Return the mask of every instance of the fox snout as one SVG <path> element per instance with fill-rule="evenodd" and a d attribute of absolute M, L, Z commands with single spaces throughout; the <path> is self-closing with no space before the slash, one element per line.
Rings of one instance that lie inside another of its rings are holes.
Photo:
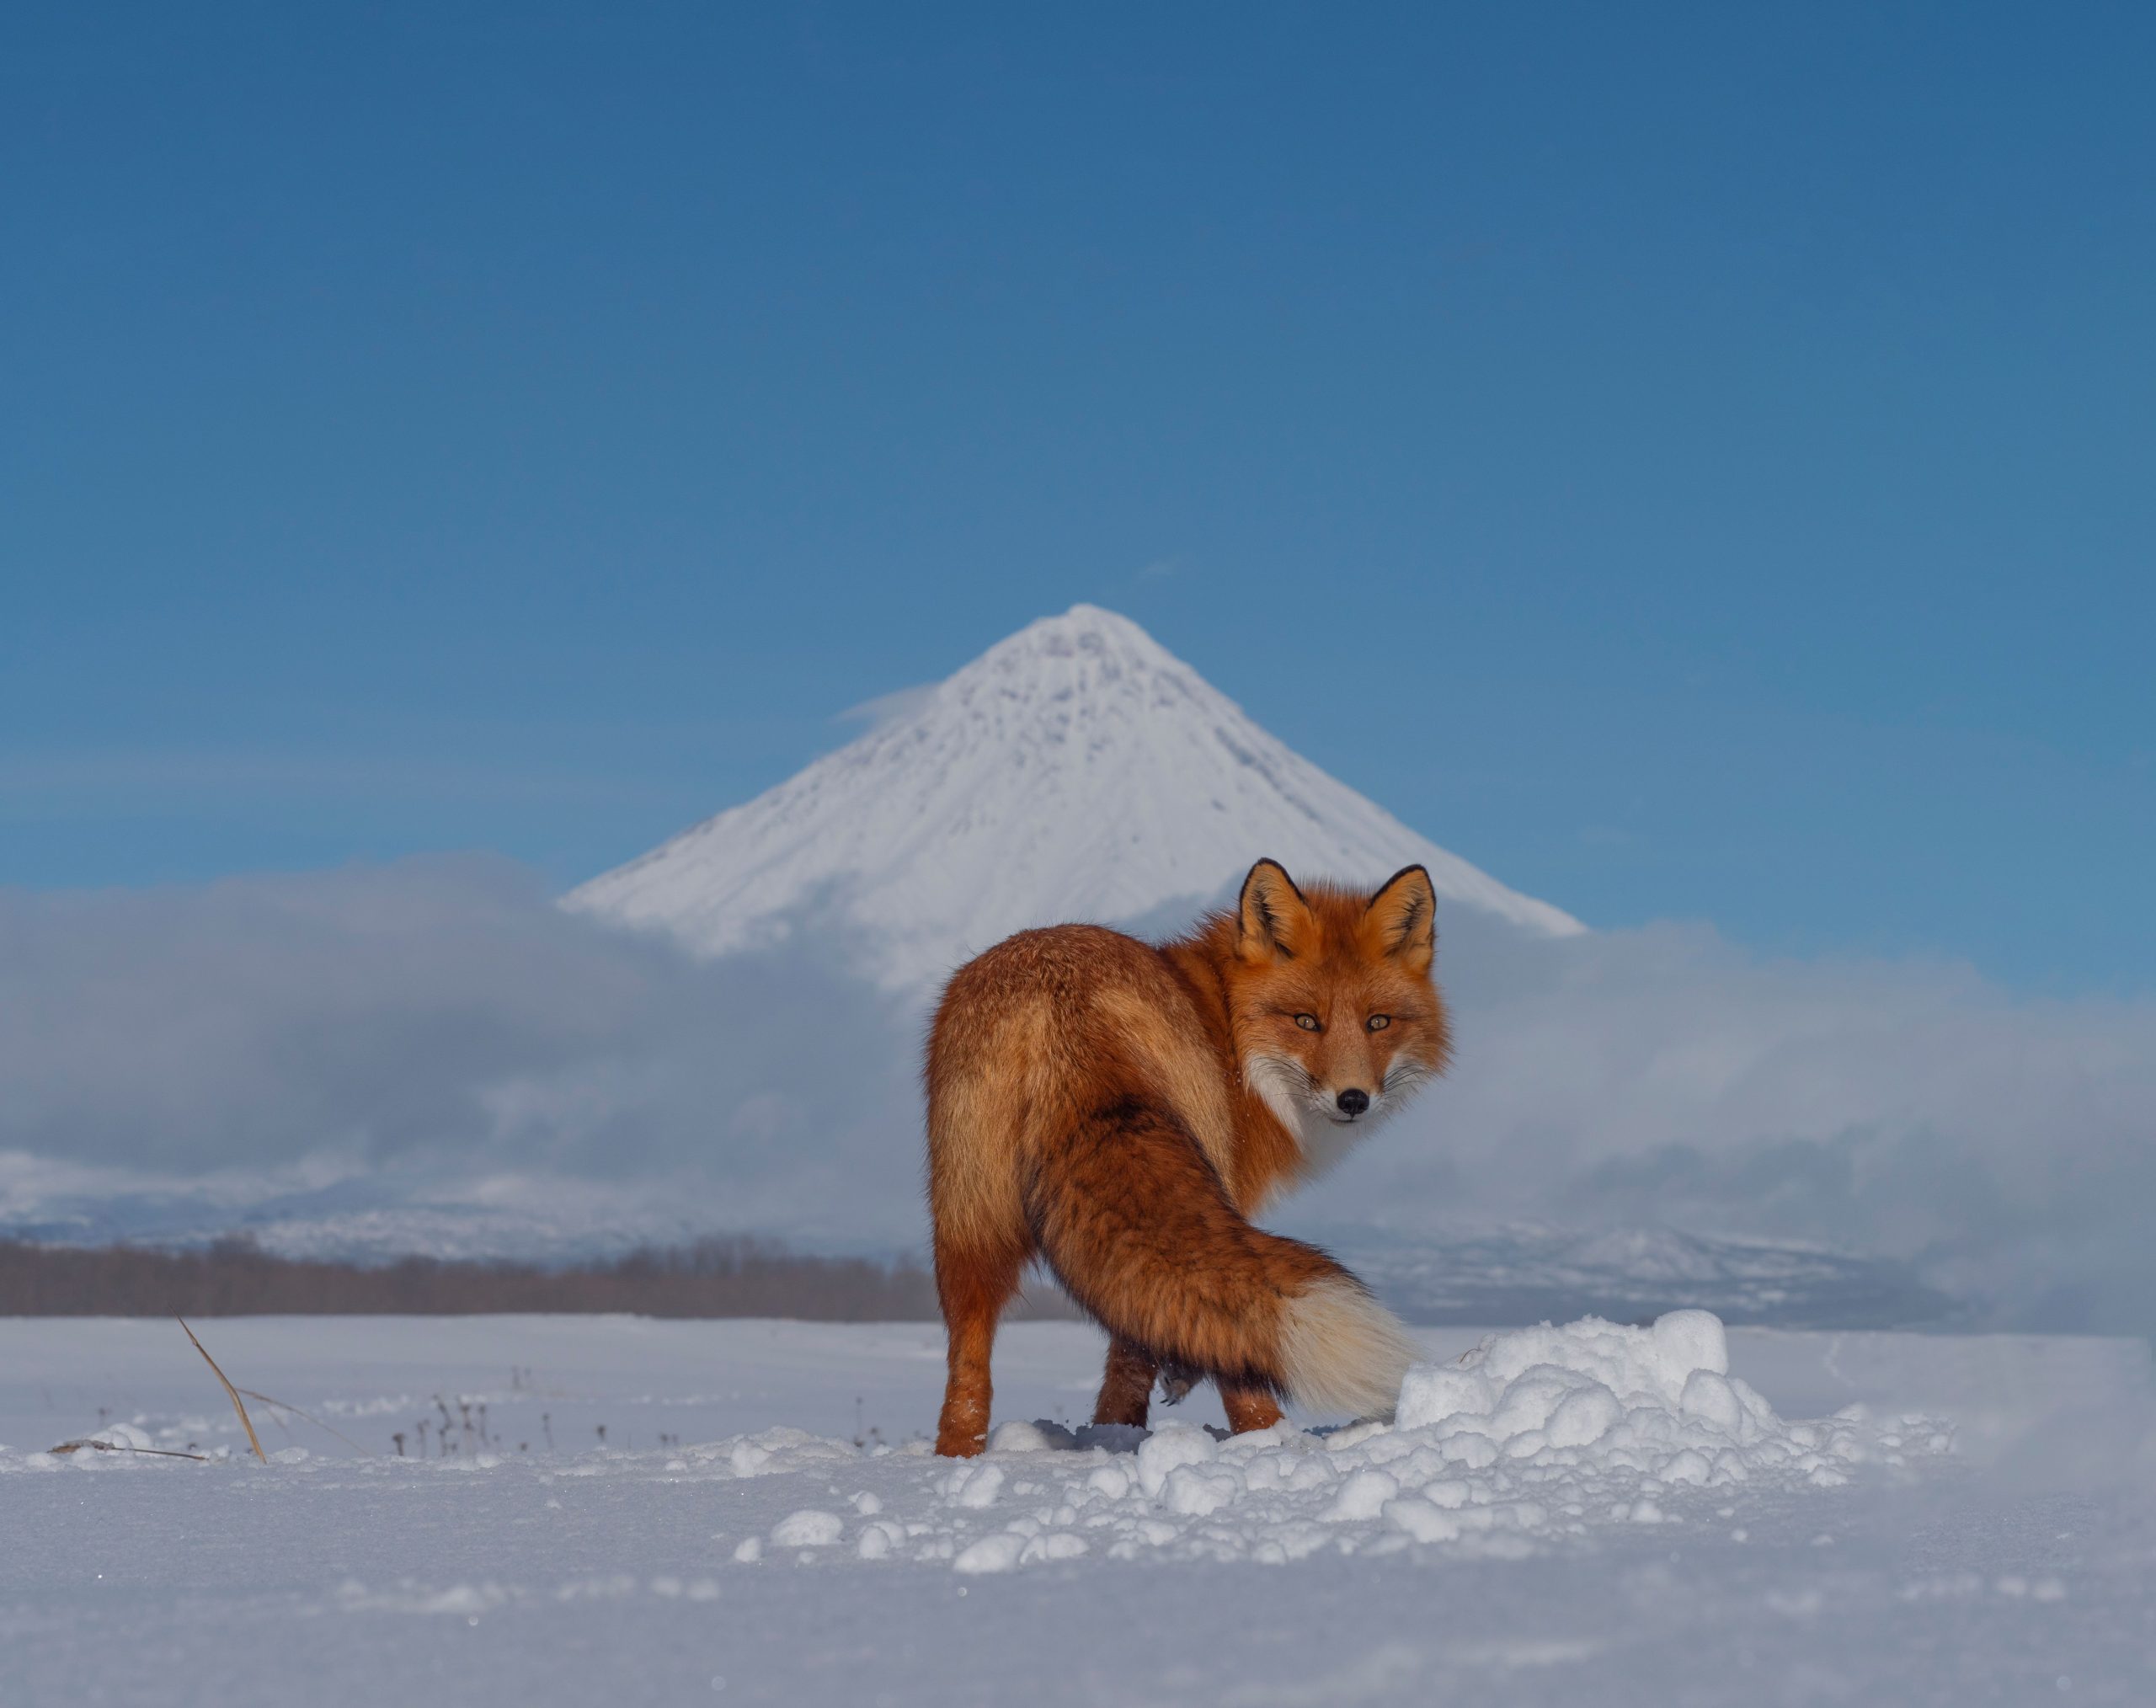
<path fill-rule="evenodd" d="M 1365 1113 L 1370 1106 L 1371 1099 L 1368 1092 L 1358 1087 L 1349 1087 L 1340 1092 L 1336 1099 L 1336 1106 L 1347 1118 L 1352 1120 Z"/>

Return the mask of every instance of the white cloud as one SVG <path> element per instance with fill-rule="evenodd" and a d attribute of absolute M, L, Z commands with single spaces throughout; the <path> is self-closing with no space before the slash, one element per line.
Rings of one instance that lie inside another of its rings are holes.
<path fill-rule="evenodd" d="M 1451 975 L 1460 1000 L 1457 1070 L 1315 1206 L 1332 1214 L 1375 1214 L 1405 1225 L 1433 1214 L 1542 1214 L 1598 1222 L 1659 1221 L 1716 1233 L 1801 1238 L 1907 1258 L 1959 1293 L 1990 1299 L 2006 1316 L 2147 1328 L 2156 1252 L 2145 1234 L 2145 1209 L 2156 1186 L 2156 1002 L 2018 1000 L 1959 964 L 1849 958 L 1760 962 L 1702 927 L 1657 926 L 1509 952 L 1472 946 Z"/>
<path fill-rule="evenodd" d="M 942 683 L 928 682 L 902 688 L 862 702 L 835 715 L 835 723 L 861 723 L 873 729 L 899 723 L 914 716 L 933 697 Z"/>
<path fill-rule="evenodd" d="M 171 1195 L 192 1181 L 200 1214 L 254 1196 L 283 1215 L 374 1214 L 386 1202 L 523 1207 L 541 1226 L 654 1213 L 833 1241 L 921 1242 L 917 1010 L 894 1005 L 848 976 L 846 946 L 798 930 L 783 953 L 705 963 L 555 907 L 535 878 L 507 862 L 457 859 L 147 892 L 0 895 L 0 1212 L 20 1225 L 44 1205 Z M 1292 1220 L 1425 1229 L 1531 1215 L 1583 1226 L 1667 1225 L 1704 1234 L 1797 1238 L 1908 1260 L 1956 1292 L 1990 1300 L 2001 1322 L 2146 1329 L 2156 1269 L 2146 1209 L 2156 1198 L 2156 1003 L 2017 999 L 1955 964 L 1853 959 L 1758 961 L 1704 928 L 1665 926 L 1533 945 L 1459 924 L 1446 937 L 1440 968 L 1458 1011 L 1458 1068 L 1292 1212 Z"/>
<path fill-rule="evenodd" d="M 554 1168 L 611 1177 L 685 1168 L 750 1181 L 842 1142 L 846 1124 L 886 1106 L 890 1091 L 864 1063 L 895 1060 L 889 1006 L 807 946 L 784 958 L 700 967 L 666 946 L 558 910 L 532 876 L 501 861 L 433 860 L 320 874 L 230 880 L 198 888 L 0 898 L 0 1150 L 169 1172 L 271 1166 L 321 1154 L 371 1164 Z M 745 1107 L 764 1112 L 750 1131 L 737 1118 Z"/>

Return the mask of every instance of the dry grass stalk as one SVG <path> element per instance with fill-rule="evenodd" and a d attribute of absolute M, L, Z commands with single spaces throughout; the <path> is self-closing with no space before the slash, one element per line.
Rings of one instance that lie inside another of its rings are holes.
<path fill-rule="evenodd" d="M 266 1457 L 248 1413 L 240 1393 L 227 1379 L 184 1319 L 175 1316 L 183 1329 L 227 1392 L 258 1460 L 266 1463 Z"/>
<path fill-rule="evenodd" d="M 238 1390 L 240 1394 L 276 1409 L 295 1415 L 331 1434 L 364 1455 L 375 1456 L 371 1452 L 336 1428 L 299 1407 L 253 1390 Z"/>

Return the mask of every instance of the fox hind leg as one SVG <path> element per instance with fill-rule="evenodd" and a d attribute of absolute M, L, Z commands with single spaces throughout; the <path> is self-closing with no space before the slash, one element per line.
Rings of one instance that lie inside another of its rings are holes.
<path fill-rule="evenodd" d="M 1134 1343 L 1118 1337 L 1112 1339 L 1093 1418 L 1094 1423 L 1145 1427 L 1148 1422 L 1150 1396 L 1157 1369 L 1154 1358 Z"/>
<path fill-rule="evenodd" d="M 1157 1375 L 1181 1385 L 1168 1394 L 1171 1404 L 1186 1390 L 1195 1374 L 1176 1366 L 1163 1366 L 1137 1345 L 1119 1337 L 1112 1340 L 1092 1422 L 1144 1428 L 1149 1421 L 1150 1394 Z M 1266 1390 L 1221 1382 L 1219 1392 L 1232 1433 L 1240 1433 L 1269 1428 L 1281 1421 L 1283 1414 L 1273 1396 Z"/>
<path fill-rule="evenodd" d="M 1269 1428 L 1280 1422 L 1283 1415 L 1273 1396 L 1263 1390 L 1243 1387 L 1223 1381 L 1218 1386 L 1231 1431 L 1237 1434 Z"/>
<path fill-rule="evenodd" d="M 1017 1289 L 1023 1259 L 1018 1253 L 958 1252 L 938 1241 L 935 1254 L 936 1278 L 948 1338 L 947 1391 L 939 1422 L 936 1451 L 945 1456 L 971 1457 L 985 1448 L 992 1399 L 991 1356 L 998 1320 Z"/>

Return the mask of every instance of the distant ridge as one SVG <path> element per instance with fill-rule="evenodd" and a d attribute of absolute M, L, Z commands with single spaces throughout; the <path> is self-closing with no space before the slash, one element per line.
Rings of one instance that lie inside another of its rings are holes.
<path fill-rule="evenodd" d="M 920 987 L 1016 929 L 1064 921 L 1127 921 L 1214 902 L 1259 853 L 1281 859 L 1293 873 L 1377 880 L 1411 862 L 1428 866 L 1441 902 L 1474 910 L 1537 937 L 1577 934 L 1584 927 L 1561 910 L 1514 891 L 1421 835 L 1287 748 L 1127 617 L 1081 604 L 1012 634 L 935 687 L 889 698 L 883 722 L 758 798 L 716 815 L 571 893 L 566 906 L 673 933 L 698 953 L 714 956 L 772 944 L 807 921 L 843 920 L 861 946 L 867 974 L 891 989 Z"/>

